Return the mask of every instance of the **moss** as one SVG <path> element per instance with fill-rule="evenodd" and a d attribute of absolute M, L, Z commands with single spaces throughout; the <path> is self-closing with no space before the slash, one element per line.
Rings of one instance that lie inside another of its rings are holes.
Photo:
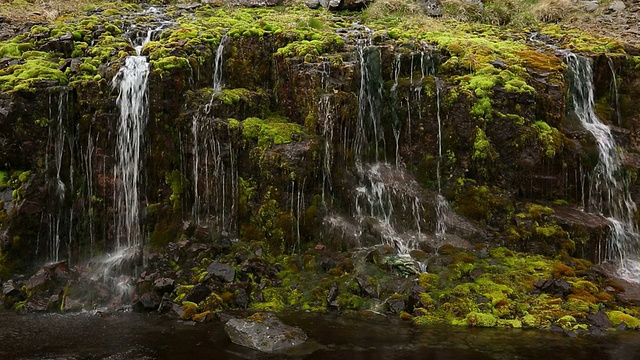
<path fill-rule="evenodd" d="M 150 63 L 153 71 L 159 71 L 161 72 L 166 71 L 170 71 L 174 69 L 190 69 L 191 67 L 189 60 L 183 57 L 173 56 L 166 56 L 168 57 L 161 58 L 157 60 L 152 60 Z"/>
<path fill-rule="evenodd" d="M 616 326 L 624 322 L 629 328 L 636 329 L 640 328 L 640 320 L 634 316 L 630 315 L 618 310 L 613 310 L 605 312 L 610 321 Z"/>
<path fill-rule="evenodd" d="M 191 320 L 197 313 L 198 309 L 198 305 L 192 302 L 191 302 L 186 301 L 182 302 L 182 307 L 183 313 L 181 317 L 183 319 L 187 320 Z"/>
<path fill-rule="evenodd" d="M 428 291 L 433 288 L 438 286 L 440 279 L 438 275 L 437 274 L 427 273 L 421 273 L 419 276 L 418 280 L 418 284 L 426 291 Z"/>
<path fill-rule="evenodd" d="M 279 288 L 268 288 L 261 291 L 264 298 L 264 302 L 255 302 L 250 305 L 250 309 L 258 311 L 267 311 L 274 312 L 283 311 L 286 306 L 285 301 L 285 297 L 283 294 L 283 289 Z"/>
<path fill-rule="evenodd" d="M 537 130 L 538 135 L 538 139 L 542 146 L 546 157 L 553 158 L 562 150 L 563 146 L 563 136 L 558 129 L 550 127 L 548 124 L 542 121 L 537 121 L 533 124 L 533 128 Z"/>
<path fill-rule="evenodd" d="M 30 58 L 25 63 L 13 66 L 0 70 L 0 91 L 23 90 L 30 90 L 31 86 L 39 81 L 52 81 L 64 86 L 69 82 L 64 74 L 58 68 L 58 64 L 44 59 L 36 58 Z"/>
<path fill-rule="evenodd" d="M 304 133 L 300 125 L 293 123 L 289 123 L 280 118 L 273 118 L 264 120 L 253 117 L 242 120 L 243 132 L 243 136 L 249 139 L 256 140 L 259 146 L 284 144 L 292 142 L 295 137 L 301 137 Z"/>
<path fill-rule="evenodd" d="M 250 99 L 253 92 L 249 90 L 242 88 L 237 88 L 235 89 L 222 89 L 221 91 L 214 95 L 214 98 L 219 100 L 223 102 L 224 104 L 228 105 L 232 105 L 237 103 L 241 101 L 248 102 Z M 237 125 L 237 120 L 234 119 Z"/>
<path fill-rule="evenodd" d="M 1 172 L 0 170 L 0 190 L 3 190 L 7 188 L 8 187 L 9 173 L 10 172 L 2 170 Z"/>
<path fill-rule="evenodd" d="M 492 161 L 497 158 L 497 154 L 494 149 L 490 141 L 482 129 L 477 126 L 474 133 L 474 151 L 471 159 L 478 160 L 487 160 Z"/>
<path fill-rule="evenodd" d="M 576 319 L 573 316 L 569 315 L 564 315 L 556 321 L 556 324 L 565 330 L 569 330 L 573 328 L 577 323 Z"/>
<path fill-rule="evenodd" d="M 454 325 L 465 325 L 473 327 L 495 327 L 498 322 L 497 318 L 493 315 L 484 313 L 476 312 L 472 312 L 467 314 L 466 318 L 460 323 L 454 321 Z"/>

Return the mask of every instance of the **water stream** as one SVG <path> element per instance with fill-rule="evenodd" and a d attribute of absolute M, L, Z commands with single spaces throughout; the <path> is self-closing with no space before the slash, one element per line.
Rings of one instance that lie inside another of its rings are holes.
<path fill-rule="evenodd" d="M 146 360 L 217 359 L 361 359 L 373 360 L 380 359 L 500 360 L 575 359 L 597 359 L 606 360 L 635 359 L 640 351 L 640 339 L 635 332 L 612 333 L 598 338 L 587 337 L 569 338 L 559 333 L 514 329 L 489 329 L 440 326 L 413 326 L 409 323 L 380 316 L 367 319 L 330 313 L 326 314 L 293 313 L 280 315 L 285 322 L 300 327 L 307 333 L 309 340 L 300 346 L 281 353 L 262 353 L 231 343 L 219 321 L 205 324 L 197 324 L 145 314 L 97 313 L 85 313 L 68 315 L 54 314 L 30 314 L 0 313 L 3 323 L 0 329 L 0 358 L 7 360 L 37 360 L 46 359 L 95 360 L 99 359 L 118 360 L 142 359 Z"/>
<path fill-rule="evenodd" d="M 595 113 L 594 107 L 593 71 L 590 59 L 571 53 L 567 51 L 565 59 L 570 71 L 571 81 L 570 101 L 577 118 L 585 129 L 595 137 L 599 155 L 599 160 L 590 177 L 590 183 L 587 210 L 605 216 L 611 224 L 611 231 L 605 245 L 605 250 L 601 256 L 601 261 L 614 263 L 617 267 L 620 276 L 630 281 L 640 282 L 640 264 L 639 260 L 640 244 L 638 230 L 633 219 L 637 207 L 630 195 L 628 180 L 622 166 L 622 157 L 610 128 L 601 121 Z"/>

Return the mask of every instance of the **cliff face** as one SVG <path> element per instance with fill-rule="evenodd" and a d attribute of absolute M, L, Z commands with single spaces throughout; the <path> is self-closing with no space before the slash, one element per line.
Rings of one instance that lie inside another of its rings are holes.
<path fill-rule="evenodd" d="M 571 89 L 563 54 L 552 47 L 574 45 L 552 29 L 535 39 L 526 34 L 469 24 L 448 28 L 410 28 L 372 23 L 369 28 L 350 23 L 352 19 L 312 10 L 235 10 L 229 13 L 205 5 L 194 10 L 173 8 L 143 12 L 134 6 L 123 10 L 95 10 L 92 14 L 62 23 L 35 25 L 1 44 L 0 151 L 0 244 L 5 266 L 21 267 L 47 260 L 70 258 L 73 263 L 115 248 L 120 236 L 117 199 L 124 180 L 117 176 L 120 113 L 116 76 L 127 56 L 135 54 L 129 41 L 138 31 L 160 27 L 142 49 L 150 64 L 147 119 L 141 135 L 137 226 L 141 227 L 145 245 L 160 246 L 185 236 L 214 241 L 224 238 L 261 242 L 269 254 L 298 252 L 318 243 L 341 250 L 382 243 L 429 251 L 441 245 L 444 237 L 434 235 L 444 223 L 449 240 L 498 245 L 549 255 L 562 253 L 598 261 L 597 249 L 609 232 L 605 218 L 578 210 L 589 203 L 591 174 L 599 159 L 595 140 L 576 119 L 568 100 Z M 640 115 L 632 104 L 640 88 L 635 58 L 596 39 L 583 54 L 593 60 L 595 108 L 600 119 L 611 128 L 624 161 L 623 173 L 635 202 L 639 200 L 637 175 Z M 438 217 L 438 193 L 451 203 L 453 213 Z"/>

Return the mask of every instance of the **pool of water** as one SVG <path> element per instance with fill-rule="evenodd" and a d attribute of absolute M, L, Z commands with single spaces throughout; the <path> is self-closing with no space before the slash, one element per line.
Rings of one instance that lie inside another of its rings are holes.
<path fill-rule="evenodd" d="M 102 316 L 90 313 L 74 314 L 35 314 L 21 315 L 0 311 L 0 359 L 54 359 L 58 360 L 107 359 L 111 360 L 132 359 L 343 359 L 353 360 L 362 359 L 570 359 L 637 359 L 640 355 L 640 334 L 635 331 L 612 333 L 605 336 L 572 338 L 548 331 L 462 328 L 444 326 L 420 327 L 395 319 L 374 315 L 366 317 L 337 314 L 323 314 L 293 313 L 279 316 L 288 324 L 300 326 L 309 336 L 309 340 L 301 346 L 281 354 L 264 354 L 231 343 L 218 320 L 204 324 L 178 321 L 151 314 L 117 313 Z"/>

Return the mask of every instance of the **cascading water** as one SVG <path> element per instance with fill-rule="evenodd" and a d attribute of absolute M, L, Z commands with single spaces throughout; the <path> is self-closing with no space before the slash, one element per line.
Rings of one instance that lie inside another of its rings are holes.
<path fill-rule="evenodd" d="M 318 112 L 319 122 L 322 126 L 323 150 L 322 179 L 322 203 L 326 202 L 325 194 L 332 191 L 332 179 L 331 174 L 333 161 L 334 111 L 331 101 L 331 95 L 328 90 L 328 82 L 327 80 L 330 76 L 330 64 L 325 61 L 322 65 L 321 78 L 323 94 L 320 97 L 318 104 Z"/>
<path fill-rule="evenodd" d="M 599 160 L 590 178 L 589 200 L 587 206 L 589 211 L 604 215 L 611 224 L 611 232 L 607 240 L 605 253 L 601 255 L 601 261 L 614 263 L 617 267 L 618 275 L 630 281 L 640 282 L 640 264 L 639 260 L 640 244 L 638 230 L 633 218 L 636 208 L 629 191 L 628 181 L 625 176 L 621 156 L 614 138 L 609 127 L 602 123 L 594 111 L 593 71 L 591 61 L 587 58 L 568 52 L 565 59 L 570 71 L 571 81 L 570 101 L 577 118 L 585 129 L 594 136 L 599 152 Z"/>
<path fill-rule="evenodd" d="M 438 156 L 436 170 L 438 192 L 436 200 L 436 229 L 435 233 L 436 237 L 436 249 L 446 240 L 447 223 L 447 218 L 451 212 L 451 208 L 450 205 L 446 199 L 442 194 L 441 173 L 442 151 L 442 123 L 440 111 L 440 87 L 437 80 L 436 83 L 436 103 L 438 127 Z"/>
<path fill-rule="evenodd" d="M 50 118 L 55 118 L 55 123 L 49 126 L 49 147 L 53 152 L 53 169 L 47 169 L 47 174 L 53 172 L 52 178 L 49 182 L 53 200 L 53 204 L 49 218 L 49 242 L 48 257 L 50 261 L 61 261 L 60 253 L 61 246 L 71 243 L 71 221 L 72 216 L 70 207 L 66 206 L 66 200 L 68 187 L 73 188 L 72 184 L 65 184 L 63 177 L 63 170 L 65 169 L 64 160 L 67 147 L 67 142 L 71 140 L 67 133 L 66 126 L 68 99 L 69 94 L 67 88 L 62 88 L 57 103 L 57 117 L 50 113 Z M 49 164 L 48 158 L 46 161 L 48 168 Z"/>
<path fill-rule="evenodd" d="M 116 244 L 119 249 L 142 245 L 142 232 L 140 226 L 140 211 L 139 188 L 141 179 L 142 165 L 141 153 L 144 129 L 146 125 L 148 114 L 148 85 L 149 65 L 145 56 L 141 56 L 141 50 L 145 43 L 149 41 L 151 34 L 149 30 L 147 37 L 141 42 L 135 45 L 136 55 L 126 57 L 124 66 L 118 72 L 113 81 L 113 87 L 119 89 L 117 104 L 120 110 L 117 141 L 116 164 L 114 171 L 114 177 L 116 181 L 115 197 L 116 221 Z"/>
<path fill-rule="evenodd" d="M 612 74 L 611 91 L 611 96 L 614 102 L 614 109 L 618 126 L 622 126 L 621 122 L 620 109 L 619 100 L 618 87 L 616 73 L 613 61 L 611 57 L 607 57 L 607 61 Z"/>

